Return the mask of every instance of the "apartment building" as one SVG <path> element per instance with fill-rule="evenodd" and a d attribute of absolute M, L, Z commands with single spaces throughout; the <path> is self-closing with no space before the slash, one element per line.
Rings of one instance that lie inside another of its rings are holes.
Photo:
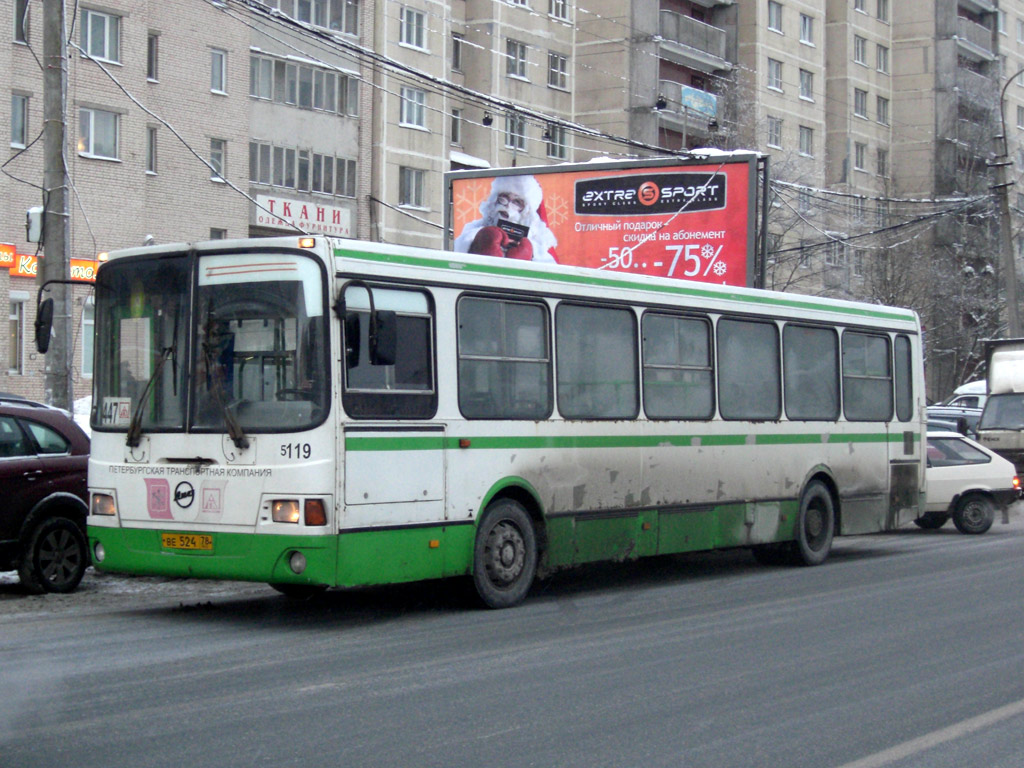
<path fill-rule="evenodd" d="M 261 3 L 203 0 L 71 2 L 66 4 L 69 205 L 70 255 L 86 274 L 102 251 L 150 242 L 274 235 L 299 230 L 436 248 L 444 243 L 445 170 L 581 162 L 597 157 L 640 157 L 704 146 L 759 150 L 769 156 L 772 177 L 768 285 L 786 290 L 882 298 L 872 265 L 900 266 L 888 255 L 902 237 L 880 235 L 913 213 L 890 200 L 972 194 L 986 186 L 1001 83 L 1024 65 L 1024 8 L 1001 8 L 992 0 L 659 0 L 265 0 Z M 9 331 L 0 343 L 0 390 L 40 397 L 43 369 L 30 341 L 37 289 L 31 267 L 38 248 L 24 238 L 24 211 L 42 203 L 42 0 L 11 0 L 0 5 L 0 66 L 10 98 L 0 101 L 0 135 L 11 136 L 0 182 L 0 293 L 9 298 Z M 75 288 L 75 394 L 87 394 L 90 382 L 91 290 Z M 1021 166 L 1018 136 L 1024 129 L 1024 75 L 1005 92 L 1012 157 Z M 950 253 L 971 243 L 960 221 L 915 237 Z"/>

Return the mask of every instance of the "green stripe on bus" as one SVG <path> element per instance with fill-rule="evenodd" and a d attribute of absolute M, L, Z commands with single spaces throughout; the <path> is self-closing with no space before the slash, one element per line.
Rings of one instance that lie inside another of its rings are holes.
<path fill-rule="evenodd" d="M 902 443 L 903 433 L 817 433 L 786 434 L 636 435 L 580 435 L 540 437 L 536 436 L 422 437 L 346 437 L 345 449 L 349 451 L 426 451 L 462 448 L 459 441 L 469 441 L 468 449 L 501 450 L 680 447 L 711 447 L 753 445 L 787 445 L 861 443 Z M 920 433 L 914 433 L 914 442 L 920 442 Z"/>
<path fill-rule="evenodd" d="M 338 248 L 333 255 L 338 258 L 348 258 L 390 264 L 396 264 L 500 276 L 529 278 L 548 281 L 608 288 L 620 288 L 698 298 L 735 301 L 782 308 L 827 311 L 882 320 L 913 322 L 915 317 L 908 311 L 873 309 L 838 305 L 828 306 L 794 298 L 778 298 L 767 293 L 753 296 L 729 292 L 717 292 L 699 288 L 688 281 L 682 281 L 680 286 L 648 286 L 608 277 L 587 277 L 569 273 L 542 274 L 525 269 L 506 266 L 502 260 L 496 260 L 496 265 L 484 265 L 455 260 L 390 253 L 365 252 Z"/>

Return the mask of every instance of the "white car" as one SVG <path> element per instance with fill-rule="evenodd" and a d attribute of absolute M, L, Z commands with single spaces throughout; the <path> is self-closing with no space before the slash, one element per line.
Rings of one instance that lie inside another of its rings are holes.
<path fill-rule="evenodd" d="M 929 432 L 927 436 L 927 490 L 925 514 L 914 522 L 923 529 L 941 528 L 951 516 L 958 530 L 963 533 L 978 534 L 985 532 L 993 525 L 996 509 L 1003 510 L 1020 496 L 1020 482 L 1013 464 L 978 443 L 955 432 Z"/>

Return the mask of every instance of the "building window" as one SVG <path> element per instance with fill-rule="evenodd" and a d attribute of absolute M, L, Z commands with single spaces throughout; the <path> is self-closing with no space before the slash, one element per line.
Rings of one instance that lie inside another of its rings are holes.
<path fill-rule="evenodd" d="M 767 122 L 767 145 L 781 149 L 782 145 L 782 131 L 783 123 L 782 119 L 768 115 Z"/>
<path fill-rule="evenodd" d="M 426 94 L 424 90 L 403 86 L 401 92 L 400 125 L 407 127 L 425 128 L 425 104 Z"/>
<path fill-rule="evenodd" d="M 29 97 L 21 94 L 11 94 L 11 134 L 10 143 L 12 147 L 23 148 L 27 146 L 28 138 L 28 113 Z"/>
<path fill-rule="evenodd" d="M 866 65 L 867 63 L 867 40 L 863 37 L 855 35 L 854 38 L 854 61 L 859 64 Z"/>
<path fill-rule="evenodd" d="M 866 166 L 867 144 L 860 142 L 854 142 L 854 169 L 863 171 L 866 170 Z"/>
<path fill-rule="evenodd" d="M 878 45 L 876 48 L 876 60 L 877 70 L 882 73 L 887 74 L 889 73 L 889 50 L 886 46 Z"/>
<path fill-rule="evenodd" d="M 457 72 L 461 72 L 463 67 L 463 55 L 464 39 L 462 35 L 454 34 L 452 38 L 451 69 Z"/>
<path fill-rule="evenodd" d="M 566 131 L 564 126 L 559 125 L 552 123 L 548 123 L 545 132 L 545 136 L 547 144 L 546 153 L 549 158 L 565 160 L 567 156 Z"/>
<path fill-rule="evenodd" d="M 356 77 L 346 76 L 339 77 L 339 113 L 345 114 L 351 116 L 358 116 L 359 112 L 359 81 Z"/>
<path fill-rule="evenodd" d="M 799 126 L 799 153 L 803 155 L 813 157 L 814 153 L 814 130 L 807 126 Z"/>
<path fill-rule="evenodd" d="M 549 0 L 549 15 L 555 18 L 563 20 L 568 20 L 568 4 L 567 0 Z"/>
<path fill-rule="evenodd" d="M 866 0 L 854 0 L 854 10 L 859 12 L 866 13 Z"/>
<path fill-rule="evenodd" d="M 401 44 L 423 50 L 426 50 L 426 31 L 425 12 L 406 7 L 401 9 L 400 38 Z"/>
<path fill-rule="evenodd" d="M 803 69 L 799 69 L 800 93 L 800 97 L 801 99 L 813 101 L 813 73 Z"/>
<path fill-rule="evenodd" d="M 800 41 L 803 43 L 813 45 L 814 43 L 814 18 L 805 14 L 800 14 Z"/>
<path fill-rule="evenodd" d="M 509 4 L 522 7 L 528 7 L 528 0 L 508 0 Z"/>
<path fill-rule="evenodd" d="M 876 15 L 878 20 L 884 22 L 888 22 L 889 18 L 889 0 L 877 0 L 877 11 Z"/>
<path fill-rule="evenodd" d="M 28 0 L 16 0 L 14 8 L 15 12 L 14 25 L 14 39 L 16 42 L 27 43 L 29 35 L 29 7 Z"/>
<path fill-rule="evenodd" d="M 526 123 L 524 118 L 517 113 L 512 112 L 505 115 L 505 146 L 512 149 L 526 151 Z"/>
<path fill-rule="evenodd" d="M 524 43 L 509 39 L 506 42 L 506 74 L 511 77 L 526 78 L 527 47 Z"/>
<path fill-rule="evenodd" d="M 212 168 L 211 180 L 218 181 L 224 181 L 226 173 L 226 140 L 220 139 L 210 138 L 210 164 Z"/>
<path fill-rule="evenodd" d="M 462 109 L 456 108 L 451 109 L 450 136 L 450 143 L 454 145 L 461 145 L 462 141 Z"/>
<path fill-rule="evenodd" d="M 82 377 L 93 377 L 93 359 L 95 312 L 94 297 L 87 297 L 83 304 L 81 329 L 82 345 L 81 373 Z"/>
<path fill-rule="evenodd" d="M 418 169 L 406 167 L 400 167 L 399 205 L 419 208 L 423 208 L 423 194 L 425 171 Z"/>
<path fill-rule="evenodd" d="M 889 99 L 885 97 L 879 96 L 877 98 L 877 122 L 883 125 L 889 125 Z"/>
<path fill-rule="evenodd" d="M 867 118 L 867 92 L 861 89 L 854 88 L 854 114 L 859 117 Z"/>
<path fill-rule="evenodd" d="M 548 86 L 560 89 L 567 89 L 568 58 L 555 52 L 549 52 L 548 57 Z"/>
<path fill-rule="evenodd" d="M 116 113 L 97 109 L 83 108 L 80 112 L 80 133 L 78 147 L 79 154 L 88 157 L 110 159 L 118 159 L 119 129 L 119 117 Z"/>
<path fill-rule="evenodd" d="M 146 172 L 152 174 L 157 172 L 157 126 L 147 126 L 146 164 Z"/>
<path fill-rule="evenodd" d="M 227 55 L 226 51 L 218 49 L 211 49 L 211 91 L 218 93 L 226 93 L 226 59 Z"/>
<path fill-rule="evenodd" d="M 227 239 L 227 229 L 223 228 L 211 228 L 209 238 L 211 240 L 222 240 Z"/>
<path fill-rule="evenodd" d="M 847 251 L 847 244 L 845 240 L 846 235 L 840 234 L 826 233 L 829 237 L 833 238 L 827 245 L 825 253 L 825 263 L 827 266 L 842 267 L 846 266 L 848 256 Z"/>
<path fill-rule="evenodd" d="M 805 189 L 800 189 L 798 192 L 798 211 L 802 213 L 809 213 L 812 209 L 812 202 L 811 193 Z M 803 136 L 804 127 L 801 127 L 801 139 Z M 810 128 L 806 130 L 811 131 L 811 137 L 814 135 Z"/>
<path fill-rule="evenodd" d="M 769 57 L 767 64 L 767 86 L 772 89 L 782 91 L 782 62 Z"/>
<path fill-rule="evenodd" d="M 119 27 L 120 17 L 83 8 L 81 19 L 81 47 L 92 57 L 112 62 L 119 62 Z"/>
<path fill-rule="evenodd" d="M 353 35 L 359 35 L 359 0 L 331 0 L 329 27 L 334 30 L 340 31 L 346 34 Z"/>
<path fill-rule="evenodd" d="M 26 300 L 20 298 L 16 299 L 12 296 L 10 300 L 9 325 L 8 373 L 19 375 L 23 373 L 24 353 L 25 320 L 24 308 Z"/>
<path fill-rule="evenodd" d="M 1024 128 L 1024 106 L 1017 105 L 1016 110 L 1016 116 L 1017 114 L 1016 123 L 1018 128 Z"/>
<path fill-rule="evenodd" d="M 158 67 L 159 35 L 150 32 L 147 39 L 147 80 L 154 82 L 158 82 L 158 75 L 159 71 Z"/>
<path fill-rule="evenodd" d="M 782 33 L 782 7 L 781 3 L 774 0 L 768 0 L 768 29 Z"/>
<path fill-rule="evenodd" d="M 889 173 L 889 165 L 888 150 L 880 148 L 877 151 L 877 174 L 881 177 L 887 177 Z"/>

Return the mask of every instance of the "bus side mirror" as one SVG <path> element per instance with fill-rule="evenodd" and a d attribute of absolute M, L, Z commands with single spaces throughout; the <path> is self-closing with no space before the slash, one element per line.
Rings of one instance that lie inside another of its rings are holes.
<path fill-rule="evenodd" d="M 352 312 L 346 314 L 344 318 L 344 333 L 345 355 L 346 368 L 353 368 L 358 365 L 360 350 L 360 322 L 358 313 Z"/>
<path fill-rule="evenodd" d="M 378 310 L 374 312 L 371 328 L 370 351 L 370 361 L 372 365 L 383 365 L 387 366 L 394 365 L 397 357 L 397 316 L 395 312 L 390 310 Z"/>
<path fill-rule="evenodd" d="M 35 323 L 35 340 L 37 351 L 44 355 L 48 350 L 52 328 L 53 308 L 54 302 L 52 298 L 47 298 L 41 302 L 38 308 Z"/>

